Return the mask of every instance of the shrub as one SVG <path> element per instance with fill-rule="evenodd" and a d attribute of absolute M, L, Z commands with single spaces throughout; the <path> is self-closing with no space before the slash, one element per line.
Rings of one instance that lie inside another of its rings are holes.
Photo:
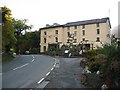
<path fill-rule="evenodd" d="M 39 48 L 32 48 L 30 51 L 31 54 L 38 54 L 39 52 Z"/>
<path fill-rule="evenodd" d="M 97 70 L 101 70 L 100 69 L 101 64 L 97 62 L 92 62 L 88 64 L 89 68 L 89 70 L 93 73 L 99 71 Z"/>

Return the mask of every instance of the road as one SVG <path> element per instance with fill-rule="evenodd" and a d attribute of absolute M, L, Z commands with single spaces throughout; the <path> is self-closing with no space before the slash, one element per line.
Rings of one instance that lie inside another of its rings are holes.
<path fill-rule="evenodd" d="M 56 64 L 56 68 L 52 71 L 48 77 L 47 76 L 44 82 L 46 81 L 50 81 L 49 82 L 45 87 L 45 89 L 50 88 L 59 88 L 72 89 L 74 90 L 76 88 L 79 90 L 81 90 L 82 87 L 82 89 L 85 90 L 87 89 L 84 89 L 83 88 L 85 88 L 84 85 L 81 84 L 80 79 L 81 74 L 82 76 L 83 68 L 80 67 L 80 62 L 81 58 L 57 58 L 55 59 L 59 59 L 59 62 L 58 67 Z"/>
<path fill-rule="evenodd" d="M 45 77 L 47 73 L 52 69 L 50 68 L 53 68 L 55 61 L 52 57 L 41 55 L 22 55 L 18 57 L 14 60 L 14 61 L 7 64 L 4 64 L 2 67 L 3 72 L 2 75 L 2 88 L 35 88 L 39 83 L 40 85 L 41 80 L 41 78 L 42 80 L 44 76 Z"/>

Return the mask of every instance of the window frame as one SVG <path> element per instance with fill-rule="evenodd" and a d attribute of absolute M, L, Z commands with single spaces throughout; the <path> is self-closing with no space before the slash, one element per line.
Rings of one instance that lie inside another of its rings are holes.
<path fill-rule="evenodd" d="M 85 30 L 82 30 L 82 35 L 85 36 Z"/>
<path fill-rule="evenodd" d="M 55 34 L 58 34 L 58 30 L 55 30 Z"/>
<path fill-rule="evenodd" d="M 55 41 L 58 42 L 58 37 L 55 37 Z"/>
<path fill-rule="evenodd" d="M 46 51 L 46 46 L 43 47 L 44 51 L 45 53 Z"/>
<path fill-rule="evenodd" d="M 47 35 L 47 33 L 48 32 L 44 31 L 44 35 Z"/>
<path fill-rule="evenodd" d="M 97 37 L 96 40 L 96 42 L 100 42 L 100 37 Z"/>
<path fill-rule="evenodd" d="M 82 41 L 85 41 L 85 38 L 82 38 Z"/>
<path fill-rule="evenodd" d="M 100 33 L 100 29 L 96 29 L 97 31 L 98 36 Z"/>
<path fill-rule="evenodd" d="M 47 39 L 45 37 L 44 39 L 44 43 L 46 43 Z"/>

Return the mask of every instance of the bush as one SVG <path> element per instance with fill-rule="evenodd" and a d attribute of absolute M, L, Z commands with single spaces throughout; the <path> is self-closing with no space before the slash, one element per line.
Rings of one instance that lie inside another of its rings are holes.
<path fill-rule="evenodd" d="M 96 50 L 88 50 L 88 55 L 96 55 Z"/>
<path fill-rule="evenodd" d="M 100 69 L 101 64 L 97 62 L 93 62 L 88 64 L 89 68 L 89 70 L 93 73 L 99 71 L 97 70 L 101 70 Z"/>
<path fill-rule="evenodd" d="M 39 54 L 39 48 L 32 48 L 30 51 L 31 54 Z"/>

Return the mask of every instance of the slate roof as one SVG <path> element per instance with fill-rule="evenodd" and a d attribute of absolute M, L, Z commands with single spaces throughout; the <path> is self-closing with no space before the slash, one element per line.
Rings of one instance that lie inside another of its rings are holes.
<path fill-rule="evenodd" d="M 65 24 L 65 26 L 69 26 L 82 25 L 92 24 L 97 23 L 104 23 L 108 20 L 109 20 L 108 16 L 107 18 L 97 19 L 87 20 L 83 21 L 71 22 Z"/>
<path fill-rule="evenodd" d="M 96 19 L 86 20 L 82 21 L 70 22 L 67 23 L 62 25 L 52 26 L 41 28 L 42 29 L 52 28 L 59 27 L 66 27 L 71 26 L 84 25 L 98 23 L 104 23 L 108 20 L 110 27 L 111 29 L 111 25 L 110 22 L 109 17 L 105 17 L 107 18 Z"/>

